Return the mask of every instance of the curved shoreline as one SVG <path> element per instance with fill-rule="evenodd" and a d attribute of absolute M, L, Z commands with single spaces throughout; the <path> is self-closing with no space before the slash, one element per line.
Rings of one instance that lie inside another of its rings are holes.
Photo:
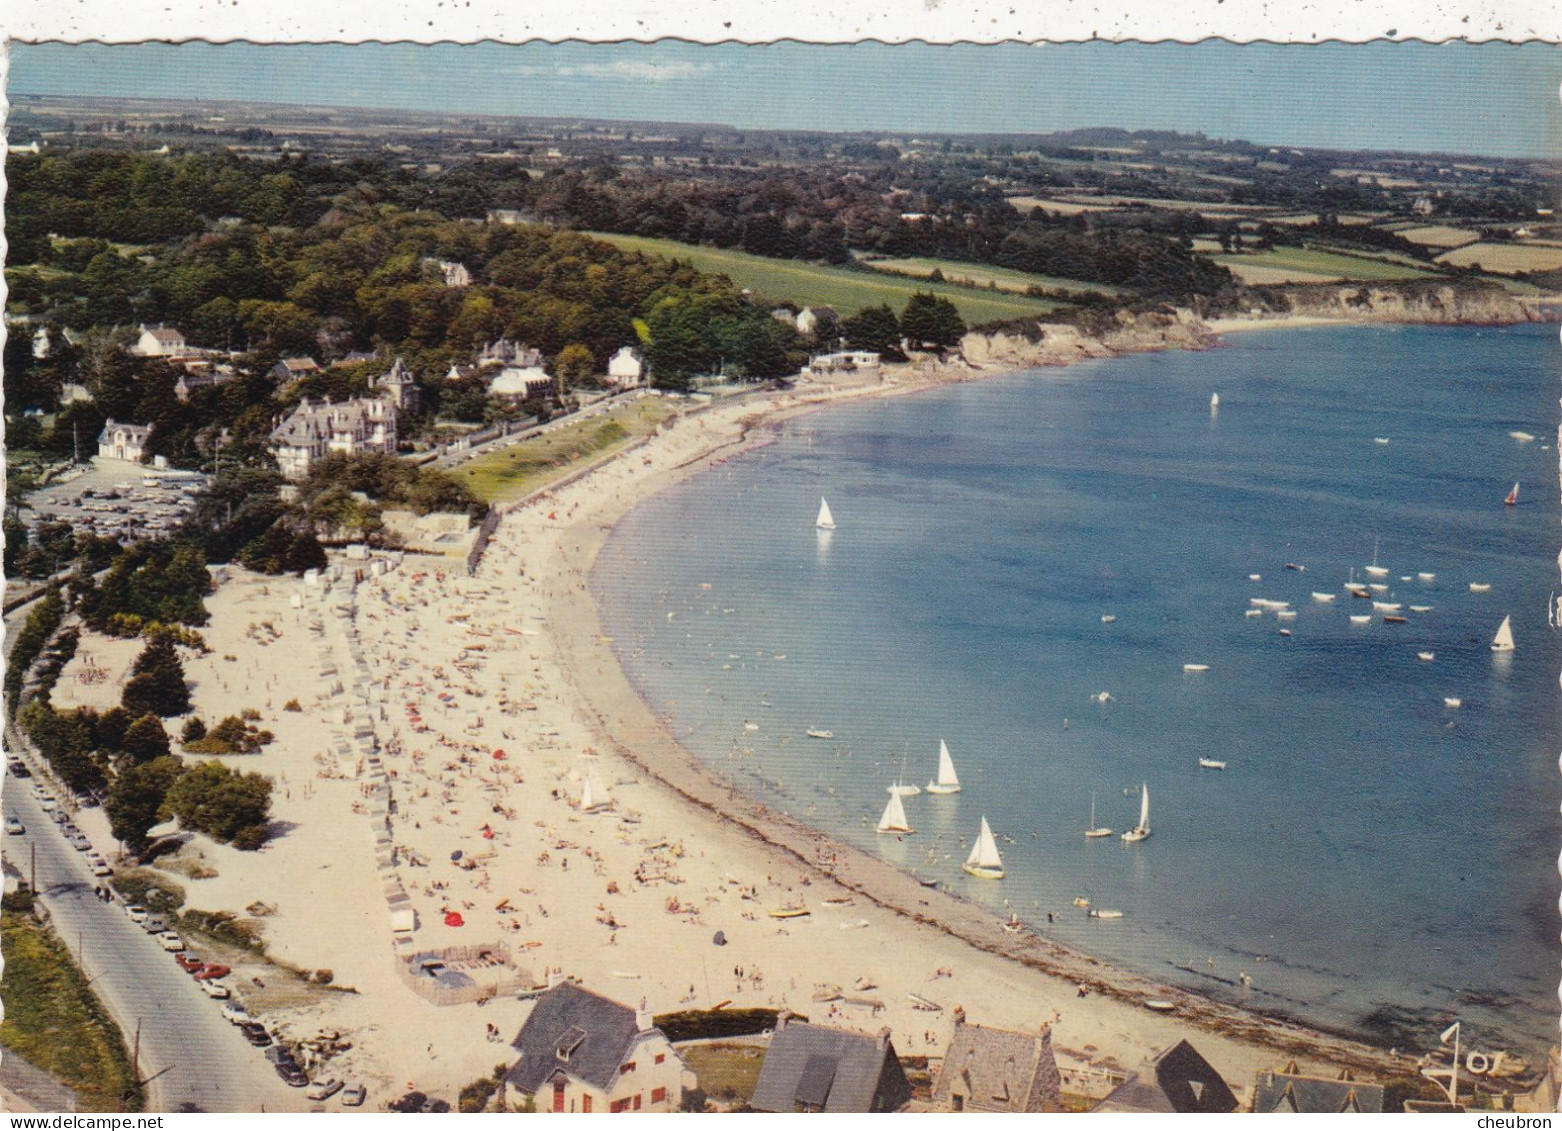
<path fill-rule="evenodd" d="M 1033 933 L 1006 933 L 998 916 L 946 890 L 927 888 L 894 865 L 782 813 L 721 778 L 679 742 L 636 689 L 602 631 L 595 598 L 588 586 L 555 589 L 545 615 L 567 670 L 576 674 L 571 691 L 576 709 L 603 744 L 713 820 L 730 825 L 822 886 L 837 886 L 915 924 L 931 927 L 979 950 L 1134 1007 L 1156 999 L 1176 1001 L 1175 1021 L 1283 1055 L 1327 1059 L 1330 1064 L 1387 1075 L 1406 1074 L 1409 1065 L 1349 1036 L 1330 1034 L 1281 1018 L 1218 1002 L 1138 975 Z M 692 455 L 644 478 L 635 489 L 606 496 L 588 490 L 596 468 L 567 487 L 544 494 L 552 506 L 573 505 L 581 512 L 561 530 L 557 546 L 566 575 L 590 578 L 600 552 L 618 522 L 638 502 L 718 464 L 712 462 L 771 441 L 781 423 L 797 415 L 866 396 L 903 395 L 949 383 L 937 378 L 863 390 L 859 395 L 773 397 L 757 411 L 741 412 L 746 406 L 714 406 L 705 420 L 711 434 Z M 1005 365 L 958 377 L 966 381 L 1015 371 Z M 586 671 L 595 673 L 589 688 L 577 677 Z M 712 419 L 724 408 L 724 429 Z"/>

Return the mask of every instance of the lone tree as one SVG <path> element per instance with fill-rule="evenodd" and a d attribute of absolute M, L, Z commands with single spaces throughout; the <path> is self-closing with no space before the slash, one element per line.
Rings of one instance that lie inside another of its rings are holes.
<path fill-rule="evenodd" d="M 132 674 L 122 693 L 122 707 L 133 718 L 149 714 L 166 717 L 182 714 L 190 709 L 191 703 L 183 669 L 172 640 L 160 634 L 152 638 L 134 662 Z"/>
<path fill-rule="evenodd" d="M 929 293 L 918 292 L 911 297 L 901 318 L 901 329 L 905 337 L 914 345 L 932 346 L 941 349 L 956 346 L 964 335 L 966 327 L 953 303 L 948 299 Z"/>
<path fill-rule="evenodd" d="M 148 831 L 163 819 L 161 812 L 170 789 L 184 771 L 181 761 L 175 756 L 165 756 L 146 763 L 126 767 L 118 776 L 108 793 L 104 806 L 113 835 L 137 855 L 145 851 Z"/>
<path fill-rule="evenodd" d="M 146 714 L 139 718 L 126 729 L 122 742 L 124 751 L 133 764 L 148 763 L 171 753 L 169 737 L 160 719 L 155 714 Z"/>

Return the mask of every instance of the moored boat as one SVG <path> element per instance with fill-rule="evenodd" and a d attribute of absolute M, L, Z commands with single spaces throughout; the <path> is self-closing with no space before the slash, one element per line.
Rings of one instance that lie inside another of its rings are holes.
<path fill-rule="evenodd" d="M 834 735 L 832 731 L 823 729 L 815 729 L 811 728 L 805 731 L 808 738 L 823 739 L 833 739 Z"/>
<path fill-rule="evenodd" d="M 961 791 L 961 785 L 945 740 L 940 739 L 939 765 L 937 778 L 926 787 L 928 793 L 942 795 L 957 793 Z"/>
<path fill-rule="evenodd" d="M 1515 647 L 1514 639 L 1511 627 L 1511 616 L 1505 616 L 1490 646 L 1492 651 L 1500 653 L 1513 651 Z"/>
<path fill-rule="evenodd" d="M 1489 583 L 1483 583 L 1473 582 L 1468 585 L 1471 592 L 1482 593 L 1489 592 L 1492 587 Z"/>
<path fill-rule="evenodd" d="M 1313 600 L 1321 602 L 1331 602 L 1335 600 L 1337 595 L 1334 593 L 1327 593 L 1315 591 L 1311 594 Z"/>
<path fill-rule="evenodd" d="M 1351 624 L 1356 625 L 1364 625 L 1370 623 L 1372 616 L 1365 614 L 1352 614 L 1349 618 Z"/>
<path fill-rule="evenodd" d="M 1130 843 L 1136 843 L 1146 839 L 1153 833 L 1148 821 L 1149 813 L 1149 802 L 1147 784 L 1143 784 L 1141 791 L 1141 808 L 1139 822 L 1135 827 L 1122 835 L 1124 841 Z"/>
<path fill-rule="evenodd" d="M 1442 700 L 1446 708 L 1460 708 L 1462 705 L 1462 699 L 1455 697 L 1446 697 Z"/>
<path fill-rule="evenodd" d="M 1209 670 L 1209 665 L 1202 663 L 1185 663 L 1183 666 L 1183 672 L 1195 673 L 1204 672 Z"/>
<path fill-rule="evenodd" d="M 1225 770 L 1227 767 L 1227 762 L 1223 761 L 1201 756 L 1198 760 L 1198 764 L 1202 768 L 1218 770 Z"/>
<path fill-rule="evenodd" d="M 898 793 L 891 792 L 889 800 L 877 825 L 877 833 L 894 835 L 909 834 L 914 832 L 908 821 L 901 797 Z"/>
<path fill-rule="evenodd" d="M 1092 796 L 1090 824 L 1084 832 L 1086 838 L 1098 838 L 1109 837 L 1114 831 L 1110 828 L 1096 825 L 1095 793 Z"/>
<path fill-rule="evenodd" d="M 1428 651 L 1421 651 L 1417 653 L 1417 659 L 1425 662 L 1431 662 L 1435 660 L 1435 653 Z"/>

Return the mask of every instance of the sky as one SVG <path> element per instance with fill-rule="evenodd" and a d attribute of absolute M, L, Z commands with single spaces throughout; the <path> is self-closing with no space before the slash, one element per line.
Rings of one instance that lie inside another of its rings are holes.
<path fill-rule="evenodd" d="M 1388 43 L 1299 45 L 1206 43 L 995 45 L 704 45 L 662 40 L 655 43 L 406 44 L 11 44 L 10 93 L 221 99 L 527 115 L 716 123 L 751 128 L 925 132 L 1043 132 L 1091 126 L 1176 130 L 1264 144 L 1562 158 L 1562 49 L 1550 44 Z"/>

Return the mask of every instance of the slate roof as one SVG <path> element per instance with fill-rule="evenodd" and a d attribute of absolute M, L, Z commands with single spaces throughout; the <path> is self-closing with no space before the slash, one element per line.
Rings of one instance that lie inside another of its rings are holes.
<path fill-rule="evenodd" d="M 749 1106 L 761 1111 L 789 1113 L 796 1111 L 799 1103 L 828 1112 L 896 1111 L 911 1099 L 911 1089 L 891 1043 L 872 1036 L 793 1021 L 777 1021 Z"/>
<path fill-rule="evenodd" d="M 1346 1112 L 1379 1113 L 1383 1112 L 1384 1090 L 1383 1085 L 1359 1083 L 1353 1080 L 1308 1076 L 1289 1070 L 1284 1072 L 1266 1071 L 1258 1073 L 1255 1079 L 1253 1109 L 1255 1113 L 1337 1113 Z"/>
<path fill-rule="evenodd" d="M 115 432 L 125 432 L 127 442 L 144 445 L 153 429 L 153 424 L 140 424 L 117 422 L 111 417 L 106 419 L 104 427 L 98 438 L 98 444 L 109 444 L 113 442 Z"/>
<path fill-rule="evenodd" d="M 506 1077 L 510 1084 L 527 1093 L 536 1093 L 557 1069 L 604 1091 L 611 1090 L 619 1069 L 640 1033 L 635 1010 L 565 981 L 542 995 L 512 1045 L 521 1055 Z"/>
<path fill-rule="evenodd" d="M 357 436 L 372 434 L 375 423 L 389 423 L 394 420 L 393 410 L 383 403 L 361 398 L 333 404 L 329 402 L 311 402 L 306 398 L 271 434 L 272 441 L 282 445 L 308 448 L 328 440 L 337 433 L 343 432 Z"/>
<path fill-rule="evenodd" d="M 955 1032 L 932 1090 L 933 1105 L 941 1110 L 949 1107 L 951 1093 L 961 1094 L 966 1110 L 1021 1112 L 1060 1111 L 1059 1076 L 1051 1046 L 1050 1030 L 1030 1033 L 965 1024 L 957 1014 Z"/>
<path fill-rule="evenodd" d="M 1185 1039 L 1156 1056 L 1149 1066 L 1113 1091 L 1092 1110 L 1098 1112 L 1171 1112 L 1224 1113 L 1234 1111 L 1238 1105 L 1235 1095 L 1215 1070 Z"/>

